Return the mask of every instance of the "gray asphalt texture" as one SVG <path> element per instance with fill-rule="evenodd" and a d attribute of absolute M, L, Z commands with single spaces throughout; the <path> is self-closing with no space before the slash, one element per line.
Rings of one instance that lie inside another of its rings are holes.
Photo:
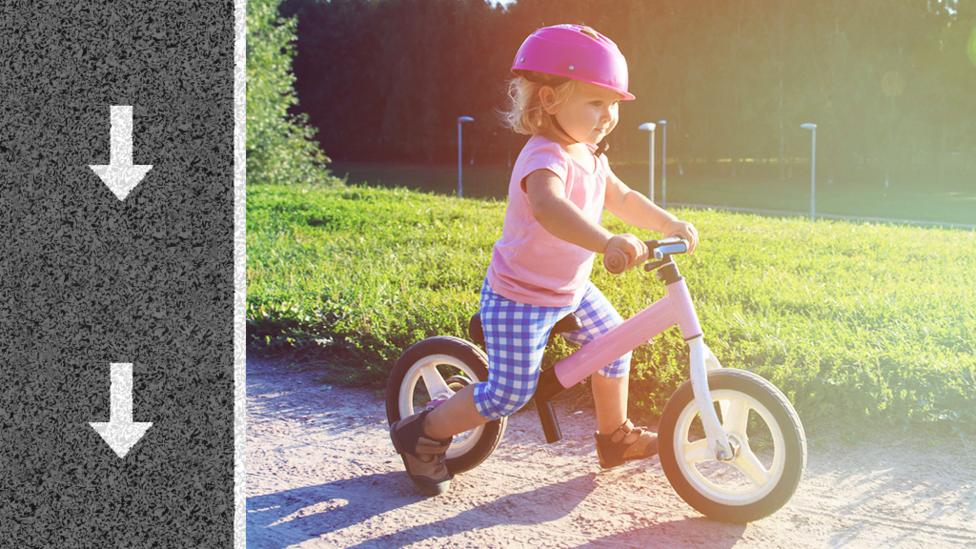
<path fill-rule="evenodd" d="M 233 545 L 234 429 L 233 403 L 234 1 L 100 2 L 44 2 L 13 0 L 0 3 L 0 287 L 0 547 L 228 547 Z M 88 166 L 109 163 L 110 105 L 134 105 L 133 161 L 154 167 L 123 203 L 117 199 Z M 154 424 L 123 460 L 119 459 L 88 423 L 108 421 L 111 362 L 133 362 L 133 420 Z"/>

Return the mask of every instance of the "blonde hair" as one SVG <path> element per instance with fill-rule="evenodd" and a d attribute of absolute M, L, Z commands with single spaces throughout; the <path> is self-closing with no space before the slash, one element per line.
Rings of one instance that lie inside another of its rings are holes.
<path fill-rule="evenodd" d="M 500 112 L 503 125 L 522 135 L 532 135 L 548 130 L 551 125 L 550 116 L 547 116 L 542 106 L 539 93 L 542 88 L 547 86 L 553 89 L 555 93 L 555 99 L 553 105 L 559 105 L 568 99 L 575 91 L 577 81 L 540 73 L 531 72 L 524 75 L 519 75 L 508 82 L 508 92 L 509 102 L 507 110 Z"/>

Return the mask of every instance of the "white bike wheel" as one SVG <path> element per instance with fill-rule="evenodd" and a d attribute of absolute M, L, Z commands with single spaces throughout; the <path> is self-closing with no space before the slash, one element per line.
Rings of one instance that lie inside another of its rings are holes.
<path fill-rule="evenodd" d="M 435 407 L 439 401 L 446 400 L 468 383 L 478 379 L 477 373 L 459 358 L 446 354 L 431 354 L 419 358 L 407 369 L 399 388 L 398 404 L 401 417 L 407 417 L 428 407 Z M 483 425 L 455 436 L 446 454 L 447 459 L 456 458 L 469 452 L 477 442 L 484 429 Z M 465 377 L 469 382 L 454 387 L 447 379 Z"/>
<path fill-rule="evenodd" d="M 717 405 L 720 420 L 735 449 L 735 457 L 730 461 L 720 461 L 708 452 L 700 418 L 700 410 L 695 402 L 690 383 L 683 384 L 668 403 L 662 416 L 659 438 L 662 468 L 679 496 L 705 515 L 720 520 L 739 523 L 752 521 L 776 511 L 789 500 L 801 479 L 806 460 L 805 436 L 797 414 L 781 392 L 761 377 L 743 370 L 723 369 L 710 372 L 708 381 L 712 399 Z"/>
<path fill-rule="evenodd" d="M 433 405 L 436 400 L 446 400 L 465 385 L 487 380 L 487 358 L 481 349 L 469 342 L 453 337 L 439 336 L 425 339 L 408 348 L 399 359 L 391 372 L 388 382 L 386 404 L 388 420 L 390 424 Z M 474 468 L 490 455 L 499 443 L 507 422 L 505 418 L 488 422 L 471 430 L 454 436 L 446 454 L 447 467 L 453 473 L 459 473 Z"/>

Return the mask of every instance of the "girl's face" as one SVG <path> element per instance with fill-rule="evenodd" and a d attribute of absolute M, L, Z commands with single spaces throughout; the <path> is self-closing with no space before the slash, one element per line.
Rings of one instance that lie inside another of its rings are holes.
<path fill-rule="evenodd" d="M 618 122 L 618 115 L 619 93 L 588 83 L 578 82 L 573 92 L 567 100 L 556 106 L 548 106 L 545 110 L 555 116 L 561 126 L 571 137 L 580 142 L 596 145 L 615 128 Z M 543 105 L 547 105 L 546 90 L 543 89 Z"/>

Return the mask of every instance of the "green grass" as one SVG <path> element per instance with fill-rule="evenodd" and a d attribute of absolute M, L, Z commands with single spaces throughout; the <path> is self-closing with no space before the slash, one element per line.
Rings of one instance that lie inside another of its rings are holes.
<path fill-rule="evenodd" d="M 971 427 L 976 420 L 976 232 L 777 218 L 699 210 L 675 211 L 696 225 L 703 238 L 696 254 L 676 259 L 692 293 L 708 342 L 724 365 L 756 371 L 786 392 L 806 422 L 925 424 L 936 422 Z M 467 319 L 478 309 L 478 294 L 493 244 L 500 234 L 506 205 L 497 200 L 459 199 L 397 188 L 249 185 L 247 205 L 248 336 L 251 351 L 296 351 L 301 358 L 326 360 L 334 377 L 352 383 L 382 386 L 389 369 L 406 346 L 435 333 L 464 336 Z M 635 351 L 631 391 L 633 410 L 657 415 L 676 386 L 686 379 L 686 347 L 674 328 Z M 661 282 L 637 269 L 616 278 L 596 267 L 593 279 L 626 318 L 664 294 Z M 625 231 L 624 225 L 608 214 L 605 220 L 612 231 Z M 559 345 L 546 360 L 548 365 L 570 350 Z"/>
<path fill-rule="evenodd" d="M 973 174 L 957 173 L 940 184 L 934 182 L 935 177 L 927 176 L 925 184 L 919 184 L 913 176 L 892 175 L 893 181 L 886 187 L 881 176 L 856 175 L 834 178 L 824 170 L 817 170 L 817 213 L 866 218 L 887 218 L 951 224 L 976 225 L 976 187 L 973 183 Z M 808 165 L 794 165 L 792 178 L 780 182 L 774 166 L 745 165 L 740 167 L 737 178 L 728 174 L 729 166 L 703 168 L 692 165 L 684 176 L 678 175 L 677 167 L 672 161 L 668 169 L 667 201 L 671 203 L 704 204 L 723 207 L 795 212 L 799 215 L 808 215 L 810 208 L 810 183 Z M 330 166 L 334 173 L 353 182 L 367 181 L 372 185 L 392 187 L 399 186 L 443 194 L 455 194 L 457 187 L 457 166 L 408 165 L 375 163 L 338 163 Z M 507 166 L 464 165 L 464 196 L 505 199 L 511 170 Z M 646 194 L 648 183 L 647 164 L 611 164 L 616 174 L 628 185 Z M 660 203 L 662 186 L 658 170 L 655 195 Z"/>

